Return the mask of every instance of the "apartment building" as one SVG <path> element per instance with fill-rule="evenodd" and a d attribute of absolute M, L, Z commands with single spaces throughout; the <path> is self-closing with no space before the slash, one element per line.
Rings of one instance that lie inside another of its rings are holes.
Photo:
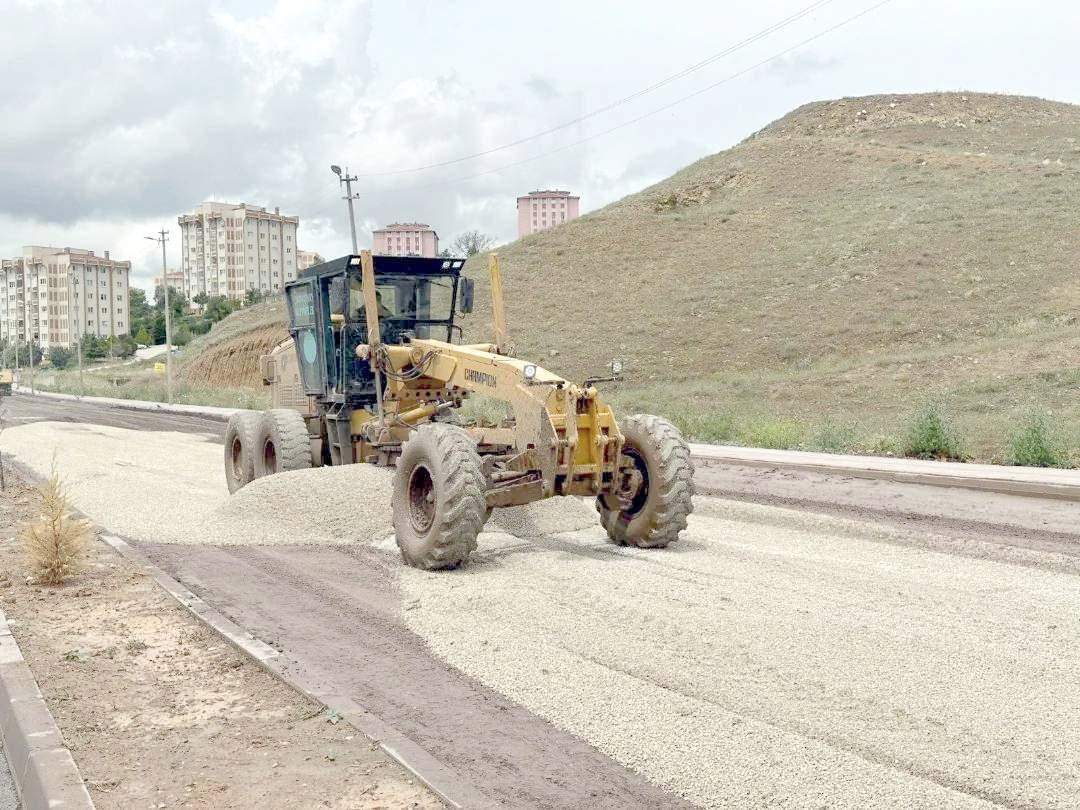
<path fill-rule="evenodd" d="M 570 191 L 554 190 L 537 190 L 517 198 L 518 230 L 519 237 L 549 229 L 579 216 L 580 197 L 571 195 Z"/>
<path fill-rule="evenodd" d="M 373 253 L 380 255 L 438 257 L 439 250 L 437 233 L 427 224 L 412 222 L 414 223 L 394 223 L 373 232 L 374 242 Z"/>
<path fill-rule="evenodd" d="M 166 274 L 166 280 L 169 287 L 179 291 L 184 291 L 185 278 L 182 270 L 169 269 Z M 160 288 L 162 283 L 160 274 L 156 274 L 154 280 L 155 288 Z"/>
<path fill-rule="evenodd" d="M 240 300 L 250 288 L 266 293 L 280 292 L 285 282 L 295 279 L 298 271 L 296 246 L 299 217 L 282 215 L 277 207 L 271 214 L 266 208 L 244 204 L 204 202 L 191 213 L 178 217 L 181 233 L 181 270 L 184 275 L 183 292 L 190 301 L 201 292 L 208 297 L 223 296 Z"/>
<path fill-rule="evenodd" d="M 42 246 L 26 246 L 22 256 L 0 261 L 0 288 L 3 292 L 0 304 L 0 337 L 12 342 L 36 341 L 46 350 L 52 346 L 69 346 L 86 334 L 105 337 L 127 334 L 129 329 L 129 289 L 131 269 L 130 262 L 111 259 L 108 250 L 100 258 L 91 250 Z"/>
<path fill-rule="evenodd" d="M 324 257 L 316 251 L 299 250 L 297 253 L 297 273 L 301 272 L 317 264 L 321 264 L 325 261 Z"/>

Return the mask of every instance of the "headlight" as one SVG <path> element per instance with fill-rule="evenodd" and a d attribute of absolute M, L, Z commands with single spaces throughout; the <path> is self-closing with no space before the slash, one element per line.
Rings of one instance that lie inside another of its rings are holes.
<path fill-rule="evenodd" d="M 525 379 L 529 381 L 533 380 L 536 376 L 537 372 L 537 367 L 532 364 L 526 364 L 523 369 L 523 375 Z"/>
<path fill-rule="evenodd" d="M 617 376 L 621 374 L 623 370 L 623 362 L 619 359 L 613 359 L 610 364 L 611 370 L 613 375 Z"/>

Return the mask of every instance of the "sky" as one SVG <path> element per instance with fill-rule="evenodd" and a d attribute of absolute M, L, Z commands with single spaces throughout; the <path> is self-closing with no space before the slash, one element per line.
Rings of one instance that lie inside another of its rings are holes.
<path fill-rule="evenodd" d="M 477 228 L 503 243 L 516 237 L 515 197 L 537 188 L 566 188 L 581 196 L 583 212 L 594 210 L 662 179 L 699 158 L 721 151 L 805 102 L 855 95 L 952 90 L 1016 93 L 1080 103 L 1075 43 L 1080 42 L 1080 4 L 1063 0 L 888 0 L 777 0 L 568 1 L 440 0 L 0 0 L 0 257 L 14 257 L 29 243 L 86 248 L 132 261 L 136 283 L 149 289 L 161 269 L 160 248 L 144 238 L 165 227 L 178 238 L 177 217 L 207 199 L 276 207 L 300 218 L 299 247 L 333 257 L 350 250 L 346 207 L 330 164 L 342 164 L 361 177 L 355 186 L 360 245 L 371 245 L 371 229 L 400 220 L 431 223 L 445 247 L 461 232 Z M 170 266 L 176 266 L 180 245 L 169 242 Z M 685 72 L 650 92 L 638 92 Z"/>

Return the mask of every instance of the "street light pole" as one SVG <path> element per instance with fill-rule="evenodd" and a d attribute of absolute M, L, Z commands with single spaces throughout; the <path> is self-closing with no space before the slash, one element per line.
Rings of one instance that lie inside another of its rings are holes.
<path fill-rule="evenodd" d="M 359 254 L 353 201 L 359 198 L 359 194 L 352 192 L 351 185 L 353 181 L 358 181 L 358 176 L 349 176 L 347 165 L 343 173 L 341 166 L 333 165 L 330 168 L 333 173 L 338 176 L 339 182 L 339 186 L 344 185 L 346 189 L 346 195 L 343 199 L 347 200 L 352 243 L 353 254 Z"/>
<path fill-rule="evenodd" d="M 69 327 L 73 341 L 75 342 L 77 350 L 80 397 L 85 395 L 83 376 L 83 369 L 81 340 L 78 333 L 78 325 L 81 318 L 73 318 L 76 311 L 73 296 L 78 294 L 75 292 L 76 280 L 74 269 L 69 275 L 70 285 L 68 300 L 69 320 Z M 84 287 L 84 306 L 85 304 L 85 285 Z"/>
<path fill-rule="evenodd" d="M 166 244 L 168 240 L 168 230 L 162 229 L 156 237 L 147 236 L 143 238 L 160 243 L 162 250 L 163 273 L 162 282 L 164 294 L 165 321 L 166 333 L 166 366 L 167 388 L 167 402 L 171 405 L 173 400 L 172 381 L 172 363 L 171 359 L 172 347 L 171 315 L 169 299 L 169 293 L 167 273 Z"/>

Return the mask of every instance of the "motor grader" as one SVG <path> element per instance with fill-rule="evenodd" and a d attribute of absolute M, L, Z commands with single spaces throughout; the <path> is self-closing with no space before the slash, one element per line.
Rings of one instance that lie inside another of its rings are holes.
<path fill-rule="evenodd" d="M 645 548 L 663 548 L 679 536 L 692 509 L 693 473 L 689 450 L 679 431 L 667 421 L 651 415 L 627 416 L 619 423 L 595 386 L 620 377 L 620 364 L 614 361 L 608 373 L 576 384 L 515 355 L 507 336 L 498 256 L 488 257 L 495 341 L 483 344 L 464 344 L 455 316 L 473 311 L 474 283 L 462 274 L 463 259 L 373 256 L 367 251 L 314 266 L 285 287 L 290 337 L 260 360 L 263 379 L 271 388 L 273 408 L 262 413 L 242 412 L 231 417 L 226 433 L 225 471 L 231 493 L 260 476 L 324 465 L 372 463 L 396 468 L 392 501 L 393 523 L 399 548 L 407 564 L 426 569 L 452 568 L 465 562 L 492 510 L 555 496 L 593 496 L 603 525 L 614 543 Z M 457 411 L 470 396 L 497 399 L 508 407 L 508 418 L 497 424 L 463 424 Z"/>

